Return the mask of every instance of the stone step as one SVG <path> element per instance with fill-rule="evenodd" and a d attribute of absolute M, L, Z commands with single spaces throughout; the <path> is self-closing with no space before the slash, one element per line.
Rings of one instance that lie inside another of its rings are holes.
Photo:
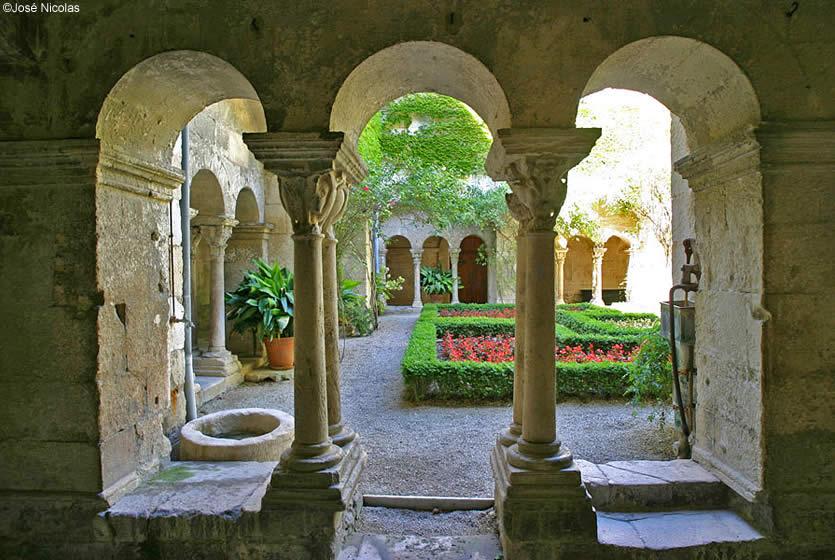
<path fill-rule="evenodd" d="M 597 512 L 598 542 L 605 547 L 605 557 L 652 558 L 759 558 L 758 553 L 764 553 L 768 544 L 764 537 L 737 514 L 729 510 L 645 512 Z"/>
<path fill-rule="evenodd" d="M 349 541 L 338 556 L 338 560 L 491 560 L 501 557 L 502 552 L 498 539 L 495 535 L 479 535 L 427 537 L 412 535 L 397 536 L 374 534 L 356 534 Z"/>
<path fill-rule="evenodd" d="M 727 505 L 727 488 L 719 479 L 692 460 L 652 461 L 618 461 L 601 464 L 595 464 L 581 460 L 576 460 L 585 484 L 592 498 L 592 503 L 598 511 L 614 511 L 618 512 L 671 510 L 678 509 L 721 509 Z"/>

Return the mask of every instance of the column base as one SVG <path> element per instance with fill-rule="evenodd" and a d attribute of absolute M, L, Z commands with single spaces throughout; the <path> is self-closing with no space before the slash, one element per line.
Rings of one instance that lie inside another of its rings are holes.
<path fill-rule="evenodd" d="M 280 461 L 279 470 L 283 472 L 314 473 L 330 469 L 341 462 L 344 457 L 343 449 L 335 445 L 330 440 L 320 444 L 300 444 L 294 441 L 290 448 L 283 453 Z"/>
<path fill-rule="evenodd" d="M 355 440 L 357 435 L 354 431 L 340 423 L 338 424 L 329 425 L 329 435 L 333 443 L 338 446 L 343 448 L 350 443 Z"/>
<path fill-rule="evenodd" d="M 498 435 L 497 440 L 499 444 L 505 447 L 509 447 L 517 443 L 521 437 L 522 431 L 522 425 L 515 423 L 511 423 L 507 429 Z"/>
<path fill-rule="evenodd" d="M 366 454 L 359 441 L 355 440 L 345 447 L 340 461 L 328 469 L 305 473 L 289 471 L 278 468 L 273 474 L 270 485 L 263 499 L 260 517 L 260 531 L 266 540 L 270 540 L 289 550 L 304 550 L 304 555 L 296 556 L 300 558 L 334 559 L 341 549 L 345 538 L 352 531 L 362 507 L 362 497 L 359 487 L 366 463 Z M 297 557 L 287 552 L 288 558 Z"/>
<path fill-rule="evenodd" d="M 495 481 L 495 507 L 504 557 L 509 560 L 525 560 L 530 558 L 557 559 L 572 557 L 593 558 L 597 545 L 596 516 L 577 467 L 571 460 L 566 467 L 544 470 L 529 470 L 513 466 L 509 460 L 516 447 L 507 448 L 499 443 L 494 448 L 490 459 Z"/>
<path fill-rule="evenodd" d="M 591 305 L 601 306 L 601 307 L 606 305 L 602 299 L 598 299 L 592 298 L 589 303 L 593 304 Z"/>
<path fill-rule="evenodd" d="M 517 443 L 506 451 L 509 463 L 515 467 L 522 469 L 536 471 L 552 471 L 570 467 L 573 463 L 572 454 L 567 449 L 563 448 L 558 440 L 548 443 L 535 443 L 527 442 L 524 438 L 519 437 Z"/>
<path fill-rule="evenodd" d="M 423 305 L 422 301 L 413 301 L 411 307 L 416 308 L 422 308 L 423 306 Z"/>
<path fill-rule="evenodd" d="M 228 377 L 236 374 L 241 371 L 241 364 L 237 357 L 226 349 L 219 351 L 211 351 L 202 352 L 199 356 L 195 355 L 193 359 L 193 366 L 195 375 L 214 377 Z"/>

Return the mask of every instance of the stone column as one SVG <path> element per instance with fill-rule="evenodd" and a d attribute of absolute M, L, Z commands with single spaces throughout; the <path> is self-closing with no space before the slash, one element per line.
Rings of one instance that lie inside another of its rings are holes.
<path fill-rule="evenodd" d="M 567 253 L 567 249 L 559 248 L 555 249 L 556 269 L 556 305 L 565 304 L 564 293 L 564 266 Z"/>
<path fill-rule="evenodd" d="M 451 303 L 456 304 L 460 303 L 458 291 L 459 289 L 458 260 L 461 252 L 461 248 L 450 248 L 449 253 L 451 264 L 451 272 L 453 279 L 453 284 L 451 298 Z"/>
<path fill-rule="evenodd" d="M 210 305 L 208 350 L 202 353 L 194 362 L 194 370 L 197 375 L 227 377 L 238 373 L 241 368 L 239 361 L 226 347 L 225 296 L 225 253 L 227 244 L 237 221 L 229 218 L 213 218 L 205 217 L 198 220 L 197 227 L 209 253 L 210 277 Z"/>
<path fill-rule="evenodd" d="M 554 224 L 567 195 L 566 173 L 588 154 L 600 133 L 599 129 L 505 129 L 498 132 L 501 158 L 499 172 L 495 173 L 496 155 L 490 163 L 493 179 L 504 179 L 509 183 L 518 202 L 525 206 L 530 214 L 522 242 L 524 266 L 523 318 L 517 317 L 517 324 L 523 324 L 523 375 L 522 430 L 515 443 L 507 447 L 496 445 L 491 458 L 496 485 L 495 497 L 501 538 L 505 556 L 509 558 L 562 558 L 567 548 L 592 546 L 597 540 L 595 514 L 570 451 L 561 445 L 556 429 L 555 318 L 555 291 Z"/>
<path fill-rule="evenodd" d="M 593 249 L 592 253 L 593 257 L 592 282 L 592 297 L 591 302 L 592 304 L 601 306 L 605 305 L 602 296 L 603 285 L 602 268 L 603 257 L 607 249 L 597 244 Z"/>
<path fill-rule="evenodd" d="M 422 308 L 421 290 L 420 273 L 421 263 L 423 251 L 419 249 L 411 249 L 412 257 L 414 268 L 414 293 L 412 307 Z"/>
<path fill-rule="evenodd" d="M 355 439 L 356 433 L 343 425 L 341 403 L 341 383 L 339 345 L 339 305 L 340 289 L 337 272 L 337 240 L 334 233 L 334 225 L 342 216 L 347 205 L 349 191 L 343 173 L 337 172 L 333 174 L 335 194 L 334 201 L 329 212 L 323 216 L 323 225 L 325 232 L 323 244 L 323 278 L 324 326 L 326 372 L 328 433 L 334 443 L 343 447 Z"/>
<path fill-rule="evenodd" d="M 513 391 L 512 420 L 510 426 L 499 437 L 499 442 L 506 447 L 517 443 L 522 433 L 524 403 L 525 363 L 526 278 L 527 274 L 527 266 L 525 246 L 525 232 L 532 216 L 528 209 L 515 194 L 508 194 L 505 199 L 511 214 L 518 223 L 516 262 L 516 274 L 515 285 L 516 289 L 515 306 L 516 315 L 515 320 L 515 345 Z"/>

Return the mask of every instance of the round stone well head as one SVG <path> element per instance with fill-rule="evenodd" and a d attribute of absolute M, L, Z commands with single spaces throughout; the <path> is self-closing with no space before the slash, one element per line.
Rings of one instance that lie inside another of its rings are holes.
<path fill-rule="evenodd" d="M 225 410 L 205 415 L 186 424 L 181 431 L 180 460 L 203 461 L 278 461 L 282 453 L 290 447 L 294 433 L 294 418 L 281 410 L 256 408 Z"/>

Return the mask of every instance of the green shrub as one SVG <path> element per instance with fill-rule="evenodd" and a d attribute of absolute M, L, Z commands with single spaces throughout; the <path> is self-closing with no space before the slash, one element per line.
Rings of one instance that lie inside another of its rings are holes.
<path fill-rule="evenodd" d="M 660 416 L 662 423 L 669 408 L 672 392 L 672 368 L 669 342 L 662 336 L 655 334 L 647 337 L 643 340 L 638 354 L 630 364 L 625 377 L 627 384 L 626 395 L 630 397 L 634 407 L 648 405 L 654 407 L 649 420 Z"/>
<path fill-rule="evenodd" d="M 658 330 L 657 321 L 651 328 L 642 328 L 619 325 L 616 319 L 641 318 L 655 317 L 649 314 L 628 314 L 613 310 L 600 310 L 600 307 L 583 311 L 573 311 L 562 309 L 557 310 L 557 323 L 564 325 L 579 334 L 599 334 L 612 336 L 635 335 L 646 335 Z"/>

